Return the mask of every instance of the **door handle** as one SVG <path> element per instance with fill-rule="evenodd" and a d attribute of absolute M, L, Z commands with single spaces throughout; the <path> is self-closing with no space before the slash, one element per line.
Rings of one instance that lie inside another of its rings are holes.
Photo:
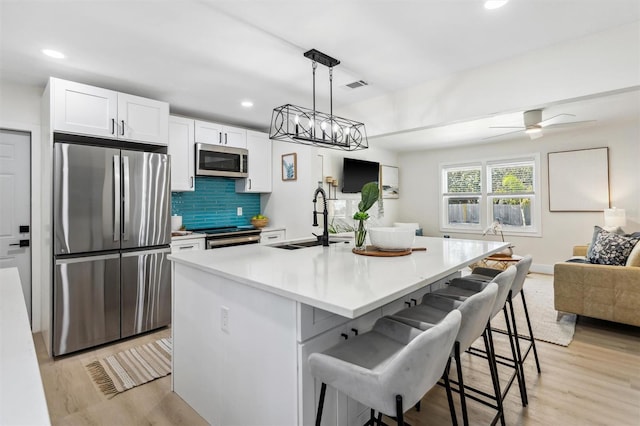
<path fill-rule="evenodd" d="M 125 121 L 123 120 L 121 120 L 122 129 L 121 131 L 121 135 L 124 136 L 125 134 Z"/>
<path fill-rule="evenodd" d="M 27 239 L 21 240 L 20 239 L 19 243 L 8 244 L 10 246 L 29 247 L 30 245 L 30 240 Z"/>
<path fill-rule="evenodd" d="M 114 135 L 115 135 L 115 120 L 113 117 L 111 120 L 111 134 Z"/>
<path fill-rule="evenodd" d="M 121 222 L 120 219 L 121 209 L 120 211 L 121 203 L 121 194 L 120 171 L 120 155 L 114 155 L 113 160 L 113 241 L 119 241 L 121 232 L 120 226 Z"/>
<path fill-rule="evenodd" d="M 123 240 L 127 241 L 129 237 L 130 211 L 130 179 L 129 160 L 129 156 L 122 156 L 123 166 L 123 209 Z"/>
<path fill-rule="evenodd" d="M 20 225 L 19 228 L 19 233 L 29 233 L 30 231 L 30 226 L 28 225 Z"/>

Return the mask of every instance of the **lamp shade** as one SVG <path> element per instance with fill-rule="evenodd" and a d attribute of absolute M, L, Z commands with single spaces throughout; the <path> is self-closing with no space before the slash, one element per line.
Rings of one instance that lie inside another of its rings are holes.
<path fill-rule="evenodd" d="M 611 209 L 604 209 L 604 224 L 606 228 L 612 227 L 610 228 L 622 227 L 626 225 L 626 215 L 624 209 L 613 208 Z"/>

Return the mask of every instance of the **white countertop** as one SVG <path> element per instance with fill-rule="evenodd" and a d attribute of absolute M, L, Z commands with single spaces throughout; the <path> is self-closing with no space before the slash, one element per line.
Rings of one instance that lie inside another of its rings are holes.
<path fill-rule="evenodd" d="M 169 255 L 172 261 L 223 277 L 350 318 L 354 318 L 399 298 L 430 283 L 447 276 L 491 254 L 506 248 L 510 244 L 496 241 L 449 239 L 428 237 L 416 237 L 413 247 L 427 247 L 427 251 L 418 251 L 406 256 L 392 257 L 375 257 L 352 254 L 353 242 L 332 244 L 328 247 L 317 246 L 295 250 L 287 250 L 256 244 L 230 247 L 216 250 L 194 251 Z"/>
<path fill-rule="evenodd" d="M 0 348 L 0 425 L 50 425 L 50 420 L 27 312 L 17 268 L 0 269 Z"/>
<path fill-rule="evenodd" d="M 176 236 L 172 236 L 171 239 L 172 243 L 174 241 L 187 240 L 192 239 L 205 238 L 206 236 L 205 234 L 199 233 L 188 233 L 188 234 Z"/>

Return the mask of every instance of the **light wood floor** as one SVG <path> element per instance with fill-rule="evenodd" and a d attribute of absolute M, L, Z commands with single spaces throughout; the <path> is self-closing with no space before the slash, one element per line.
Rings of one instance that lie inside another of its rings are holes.
<path fill-rule="evenodd" d="M 522 409 L 516 385 L 512 388 L 505 403 L 505 416 L 507 425 L 587 425 L 640 426 L 640 328 L 579 317 L 573 342 L 567 348 L 543 342 L 537 343 L 543 374 L 537 375 L 532 353 L 526 362 L 526 372 L 529 406 Z M 170 391 L 170 376 L 143 385 L 108 399 L 99 392 L 84 369 L 84 365 L 93 360 L 171 334 L 165 329 L 145 336 L 51 361 L 46 354 L 41 336 L 36 334 L 35 339 L 51 420 L 54 425 L 194 425 L 207 424 L 183 400 Z M 437 385 L 423 400 L 420 413 L 413 409 L 406 414 L 407 420 L 413 425 L 446 425 L 451 423 L 444 390 Z M 462 363 L 465 368 L 465 382 L 490 391 L 485 359 L 464 355 Z M 488 425 L 494 411 L 475 402 L 468 402 L 471 425 Z M 498 336 L 497 349 L 502 354 L 506 349 L 506 342 Z M 501 368 L 502 377 L 507 376 L 508 370 Z"/>

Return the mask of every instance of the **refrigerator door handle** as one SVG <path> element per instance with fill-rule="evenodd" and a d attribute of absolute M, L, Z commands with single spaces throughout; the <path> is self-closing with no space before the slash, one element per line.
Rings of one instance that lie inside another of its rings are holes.
<path fill-rule="evenodd" d="M 123 207 L 123 240 L 128 242 L 129 236 L 130 214 L 130 179 L 129 160 L 129 156 L 122 156 L 123 166 L 123 190 L 124 194 Z"/>
<path fill-rule="evenodd" d="M 119 241 L 121 232 L 120 225 L 120 213 L 121 215 L 120 206 L 121 202 L 120 167 L 120 155 L 114 155 L 113 160 L 113 241 Z"/>

